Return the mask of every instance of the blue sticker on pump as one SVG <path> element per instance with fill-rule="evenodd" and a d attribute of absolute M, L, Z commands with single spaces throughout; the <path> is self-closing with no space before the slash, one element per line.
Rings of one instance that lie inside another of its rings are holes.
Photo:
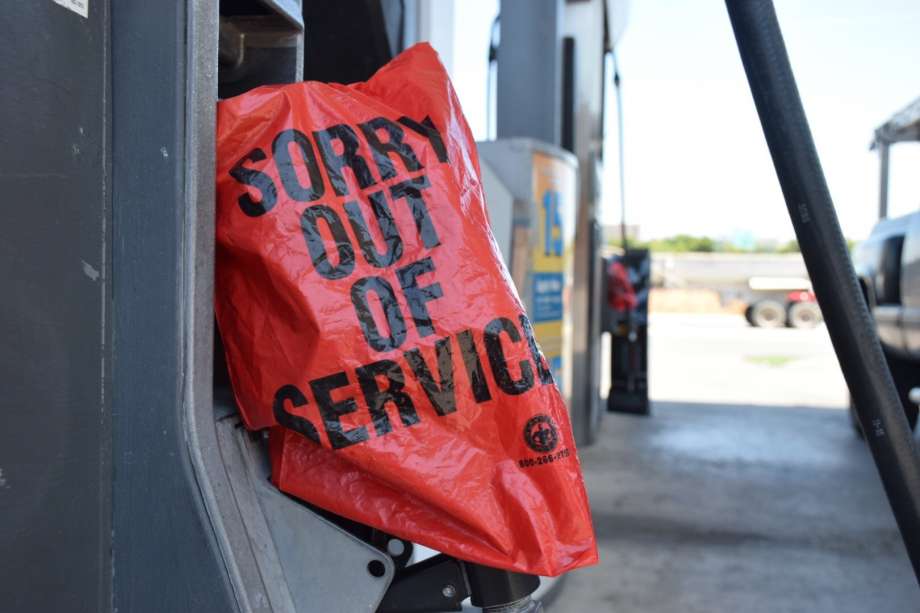
<path fill-rule="evenodd" d="M 562 272 L 534 272 L 532 280 L 532 311 L 531 316 L 534 323 L 548 322 L 561 320 L 563 315 L 563 302 L 562 298 L 564 281 Z"/>

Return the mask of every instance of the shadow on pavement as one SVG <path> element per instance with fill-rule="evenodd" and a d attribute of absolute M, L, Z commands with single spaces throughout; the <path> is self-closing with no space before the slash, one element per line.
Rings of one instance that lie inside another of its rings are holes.
<path fill-rule="evenodd" d="M 601 565 L 573 573 L 552 609 L 557 612 L 608 611 L 628 613 L 811 612 L 918 611 L 916 583 L 869 453 L 852 432 L 846 412 L 836 408 L 672 402 L 655 402 L 651 418 L 607 414 L 597 444 L 580 451 L 601 551 Z"/>

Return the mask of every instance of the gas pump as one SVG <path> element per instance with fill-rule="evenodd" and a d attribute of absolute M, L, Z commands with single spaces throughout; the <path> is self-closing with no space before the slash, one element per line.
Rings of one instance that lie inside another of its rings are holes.
<path fill-rule="evenodd" d="M 575 203 L 571 215 L 573 243 L 571 255 L 571 288 L 566 295 L 564 330 L 569 331 L 562 357 L 563 384 L 566 388 L 576 439 L 580 445 L 590 444 L 595 439 L 601 415 L 600 405 L 601 269 L 599 253 L 601 197 L 600 180 L 603 157 L 603 126 L 605 54 L 623 30 L 627 2 L 591 0 L 582 2 L 523 2 L 503 0 L 500 7 L 501 34 L 496 53 L 496 119 L 498 141 L 527 138 L 569 151 L 578 163 L 575 178 Z M 489 161 L 498 164 L 494 155 Z"/>
<path fill-rule="evenodd" d="M 478 143 L 481 163 L 490 170 L 484 173 L 484 186 L 495 235 L 513 279 L 533 324 L 536 337 L 550 365 L 555 380 L 570 407 L 572 402 L 572 335 L 571 304 L 574 281 L 574 241 L 577 198 L 577 159 L 569 152 L 532 139 L 518 138 Z M 510 195 L 510 199 L 502 198 L 504 192 Z"/>
<path fill-rule="evenodd" d="M 268 483 L 266 440 L 239 427 L 213 322 L 215 101 L 261 85 L 315 78 L 350 81 L 367 77 L 401 48 L 403 12 L 398 4 L 356 1 L 301 3 L 297 0 L 224 0 L 220 3 L 50 0 L 0 8 L 0 24 L 9 35 L 0 44 L 10 63 L 2 88 L 19 93 L 3 101 L 6 128 L 4 192 L 19 204 L 5 226 L 3 245 L 17 256 L 0 260 L 3 344 L 4 426 L 0 431 L 0 550 L 0 609 L 7 611 L 276 611 L 459 611 L 466 597 L 484 610 L 537 611 L 537 577 L 486 568 L 438 555 L 413 565 L 413 545 L 321 512 L 280 493 Z M 348 53 L 333 53 L 329 40 L 346 40 Z"/>

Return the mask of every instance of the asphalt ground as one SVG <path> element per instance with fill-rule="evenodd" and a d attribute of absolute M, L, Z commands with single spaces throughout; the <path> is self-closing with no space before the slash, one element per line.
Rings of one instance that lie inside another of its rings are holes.
<path fill-rule="evenodd" d="M 848 396 L 824 327 L 809 331 L 751 329 L 739 316 L 655 316 L 650 329 L 650 382 L 653 411 L 652 417 L 606 414 L 598 443 L 580 451 L 601 554 L 600 565 L 573 572 L 548 610 L 552 613 L 662 613 L 901 612 L 920 611 L 920 594 L 867 448 L 854 436 L 845 411 Z"/>

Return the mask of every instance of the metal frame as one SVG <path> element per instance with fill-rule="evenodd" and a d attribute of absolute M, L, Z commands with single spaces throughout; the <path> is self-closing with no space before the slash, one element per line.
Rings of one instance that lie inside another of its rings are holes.
<path fill-rule="evenodd" d="M 876 129 L 872 146 L 909 141 L 920 141 L 920 99 L 917 99 L 898 112 L 882 125 Z"/>
<path fill-rule="evenodd" d="M 184 405 L 191 397 L 198 401 L 189 366 L 197 358 L 193 341 L 198 319 L 187 310 L 203 307 L 188 299 L 200 273 L 194 254 L 197 228 L 187 225 L 199 212 L 193 207 L 194 173 L 187 172 L 187 163 L 196 163 L 195 134 L 189 133 L 190 105 L 188 78 L 194 70 L 186 38 L 193 15 L 188 12 L 192 2 L 153 3 L 136 1 L 112 1 L 112 87 L 113 191 L 112 294 L 113 356 L 112 389 L 113 423 L 113 608 L 134 613 L 194 610 L 238 610 L 219 554 L 218 537 L 205 511 L 189 453 Z M 213 102 L 213 97 L 200 91 L 202 101 Z"/>
<path fill-rule="evenodd" d="M 109 0 L 90 1 L 86 15 L 56 2 L 0 3 L 0 56 L 5 60 L 0 79 L 0 140 L 0 187 L 5 203 L 0 235 L 0 457 L 0 607 L 4 612 L 65 610 L 75 613 L 103 611 L 112 603 L 112 492 L 111 299 L 113 287 L 110 252 L 112 245 L 111 25 Z"/>
<path fill-rule="evenodd" d="M 196 481 L 240 612 L 272 611 L 290 613 L 351 607 L 357 609 L 376 608 L 395 573 L 394 563 L 386 555 L 268 486 L 267 451 L 241 425 L 229 388 L 216 388 L 213 367 L 215 356 L 213 302 L 215 168 L 216 99 L 220 88 L 239 89 L 237 80 L 218 86 L 219 47 L 218 23 L 242 28 L 240 56 L 246 87 L 263 82 L 291 82 L 299 80 L 303 70 L 303 22 L 288 18 L 289 9 L 261 19 L 220 18 L 213 3 L 189 3 L 188 48 L 187 184 L 184 218 L 185 237 L 184 272 L 184 410 L 188 436 L 187 447 Z M 370 560 L 379 561 L 385 572 L 378 578 L 365 571 Z M 273 49 L 274 56 L 255 57 L 249 50 L 258 47 Z M 285 0 L 284 5 L 294 5 L 299 18 L 299 1 Z M 329 551 L 336 550 L 336 559 L 330 559 Z M 281 61 L 265 63 L 273 57 Z"/>
<path fill-rule="evenodd" d="M 893 116 L 885 123 L 876 129 L 870 149 L 878 149 L 880 168 L 878 218 L 882 219 L 888 216 L 889 168 L 890 146 L 900 142 L 920 141 L 920 99 L 917 99 Z"/>

